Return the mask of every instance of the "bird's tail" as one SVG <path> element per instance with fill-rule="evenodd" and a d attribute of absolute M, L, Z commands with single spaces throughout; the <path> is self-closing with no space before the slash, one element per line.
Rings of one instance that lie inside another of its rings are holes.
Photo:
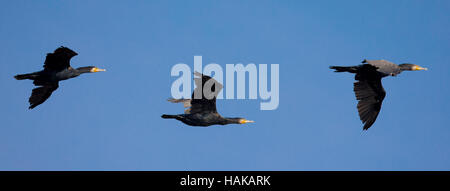
<path fill-rule="evenodd" d="M 330 66 L 330 69 L 334 69 L 335 71 L 333 72 L 345 72 L 356 73 L 358 71 L 358 67 L 356 66 L 351 66 L 347 67 L 341 66 Z"/>
<path fill-rule="evenodd" d="M 160 117 L 167 119 L 171 119 L 171 118 L 175 119 L 179 116 L 175 115 L 168 115 L 164 114 Z"/>
<path fill-rule="evenodd" d="M 35 75 L 31 73 L 32 74 L 20 74 L 13 77 L 17 80 L 31 79 L 34 79 L 36 76 Z"/>

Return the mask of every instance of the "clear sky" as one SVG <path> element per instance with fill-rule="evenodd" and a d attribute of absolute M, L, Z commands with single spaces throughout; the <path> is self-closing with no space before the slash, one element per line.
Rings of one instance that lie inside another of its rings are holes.
<path fill-rule="evenodd" d="M 450 85 L 450 53 L 450 2 L 446 0 L 346 1 L 123 1 L 18 1 L 0 2 L 0 117 L 0 170 L 450 170 Z M 280 104 L 277 110 L 263 112 L 259 108 L 260 100 L 217 100 L 218 111 L 224 116 L 241 117 L 256 121 L 254 124 L 202 127 L 190 127 L 178 121 L 160 119 L 162 113 L 174 114 L 183 113 L 183 106 L 165 101 L 170 97 L 170 85 L 178 78 L 169 76 L 171 67 L 179 62 L 193 66 L 193 58 L 197 55 L 203 56 L 203 64 L 216 63 L 225 68 L 225 64 L 280 64 Z M 353 75 L 331 72 L 328 65 L 356 65 L 364 59 L 385 59 L 398 64 L 408 62 L 428 67 L 429 71 L 407 72 L 382 80 L 387 95 L 377 122 L 367 131 L 363 131 L 356 109 L 356 102 L 353 92 Z M 80 54 L 72 59 L 72 67 L 95 65 L 108 71 L 104 73 L 88 74 L 60 83 L 60 88 L 43 104 L 32 110 L 28 110 L 28 100 L 33 86 L 31 81 L 16 81 L 13 75 L 41 70 L 46 54 L 62 45 L 67 46 Z"/>

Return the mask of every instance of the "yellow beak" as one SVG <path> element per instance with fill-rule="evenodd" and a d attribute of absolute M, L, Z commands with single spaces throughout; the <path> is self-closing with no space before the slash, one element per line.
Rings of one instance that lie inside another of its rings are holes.
<path fill-rule="evenodd" d="M 240 121 L 241 124 L 250 123 L 254 123 L 254 121 L 250 120 L 244 120 L 246 119 Z"/>
<path fill-rule="evenodd" d="M 92 68 L 91 71 L 92 72 L 105 72 L 106 70 L 107 69 L 102 69 L 98 68 L 94 67 L 96 68 Z"/>
<path fill-rule="evenodd" d="M 414 71 L 425 70 L 429 70 L 426 68 L 418 66 L 414 66 L 413 69 Z"/>

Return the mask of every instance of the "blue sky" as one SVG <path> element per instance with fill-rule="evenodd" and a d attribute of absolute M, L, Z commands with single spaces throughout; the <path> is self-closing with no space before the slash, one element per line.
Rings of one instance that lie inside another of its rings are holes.
<path fill-rule="evenodd" d="M 124 1 L 120 2 L 102 1 L 1 1 L 0 6 L 0 103 L 0 170 L 450 170 L 450 118 L 450 100 L 449 72 L 450 26 L 449 1 L 418 1 L 408 0 L 386 1 Z M 174 120 L 164 120 L 159 117 L 164 113 L 173 114 L 184 112 L 181 105 L 168 103 L 166 99 L 170 96 L 170 85 L 177 78 L 169 76 L 171 67 L 179 62 L 193 66 L 194 55 L 203 55 L 203 65 L 213 62 L 225 68 L 225 64 L 280 64 L 280 105 L 276 111 L 259 111 L 260 100 L 218 100 L 219 113 L 225 116 L 249 118 L 257 123 L 242 125 L 212 126 L 208 128 L 190 127 Z M 397 77 L 390 77 L 383 80 L 387 95 L 377 122 L 367 131 L 362 131 L 362 125 L 357 114 L 352 75 L 332 72 L 328 65 L 355 65 L 366 59 L 385 59 L 397 63 L 409 62 L 430 68 L 425 72 L 405 72 Z M 68 46 L 80 54 L 71 60 L 74 67 L 93 65 L 109 70 L 104 73 L 88 74 L 60 83 L 60 87 L 48 101 L 33 110 L 29 110 L 27 101 L 33 87 L 32 81 L 19 81 L 12 79 L 15 74 L 41 70 L 46 53 L 62 45 Z"/>

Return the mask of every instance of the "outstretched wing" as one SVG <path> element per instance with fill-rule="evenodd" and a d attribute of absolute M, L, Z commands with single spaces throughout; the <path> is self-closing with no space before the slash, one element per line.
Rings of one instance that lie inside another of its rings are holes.
<path fill-rule="evenodd" d="M 32 90 L 32 94 L 30 98 L 29 99 L 30 106 L 29 109 L 32 109 L 46 101 L 51 95 L 53 91 L 54 91 L 59 87 L 57 81 L 56 83 L 46 84 L 42 86 L 35 88 Z"/>
<path fill-rule="evenodd" d="M 356 75 L 354 79 L 358 81 L 354 83 L 354 90 L 357 100 L 359 101 L 357 106 L 360 118 L 364 125 L 364 130 L 366 130 L 372 126 L 376 119 L 381 109 L 382 101 L 384 100 L 386 93 L 383 87 L 381 82 L 382 74 L 377 71 L 379 68 L 373 65 L 369 64 L 365 64 L 360 66 Z"/>
<path fill-rule="evenodd" d="M 217 113 L 216 104 L 216 98 L 219 93 L 224 86 L 214 79 L 209 76 L 196 72 L 193 74 L 202 78 L 194 78 L 196 86 L 192 95 L 191 100 L 191 108 L 187 112 L 192 113 L 190 114 L 197 113 Z"/>
<path fill-rule="evenodd" d="M 46 69 L 54 70 L 59 71 L 63 70 L 69 67 L 70 67 L 70 60 L 72 57 L 77 55 L 77 53 L 70 49 L 62 46 L 58 48 L 52 53 L 48 53 L 43 67 Z"/>
<path fill-rule="evenodd" d="M 381 78 L 376 79 L 372 79 L 366 80 L 362 79 L 354 83 L 354 90 L 356 97 L 358 101 L 357 107 L 360 118 L 364 125 L 363 129 L 366 130 L 372 126 L 376 119 L 381 109 L 382 103 L 385 97 L 386 93 L 381 83 Z"/>

